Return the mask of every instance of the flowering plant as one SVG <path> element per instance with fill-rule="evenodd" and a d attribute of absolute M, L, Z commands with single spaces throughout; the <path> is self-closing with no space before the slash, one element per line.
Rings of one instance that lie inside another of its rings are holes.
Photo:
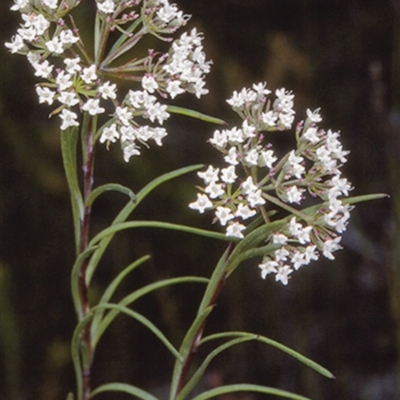
<path fill-rule="evenodd" d="M 150 182 L 136 194 L 116 182 L 94 187 L 94 162 L 97 142 L 106 146 L 119 142 L 126 163 L 154 142 L 159 147 L 168 133 L 163 124 L 174 113 L 226 126 L 225 121 L 167 103 L 186 92 L 200 98 L 208 93 L 204 80 L 211 66 L 204 53 L 201 34 L 194 28 L 174 39 L 176 31 L 185 26 L 190 17 L 166 0 L 15 0 L 11 10 L 20 12 L 23 22 L 14 37 L 5 45 L 11 52 L 26 55 L 35 75 L 42 80 L 36 87 L 39 102 L 55 107 L 50 115 L 60 117 L 61 148 L 73 213 L 76 260 L 71 273 L 72 296 L 78 321 L 72 340 L 71 349 L 76 377 L 76 394 L 69 394 L 69 399 L 86 400 L 103 392 L 124 392 L 139 398 L 154 400 L 155 396 L 134 385 L 114 382 L 91 388 L 91 372 L 97 346 L 104 333 L 118 314 L 125 314 L 142 324 L 158 337 L 176 359 L 170 384 L 170 400 L 183 400 L 190 395 L 215 357 L 232 346 L 247 341 L 259 341 L 282 350 L 327 377 L 334 377 L 326 369 L 291 349 L 262 335 L 244 332 L 222 332 L 203 336 L 206 324 L 226 280 L 244 260 L 259 258 L 262 278 L 274 273 L 275 280 L 287 285 L 293 272 L 322 255 L 332 260 L 348 221 L 353 203 L 381 197 L 377 195 L 346 198 L 353 187 L 340 173 L 349 151 L 343 150 L 338 133 L 318 127 L 322 120 L 319 110 L 307 110 L 307 118 L 295 127 L 296 148 L 280 156 L 273 147 L 274 133 L 284 135 L 292 129 L 295 117 L 293 94 L 285 89 L 276 90 L 274 98 L 264 82 L 234 93 L 228 103 L 242 120 L 240 127 L 217 129 L 209 141 L 223 156 L 223 166 L 209 166 L 197 174 L 205 183 L 190 208 L 203 213 L 208 209 L 215 210 L 215 218 L 225 229 L 225 233 L 199 229 L 170 222 L 128 220 L 139 204 L 158 186 L 182 175 L 202 169 L 204 165 L 196 165 L 169 172 Z M 149 259 L 147 254 L 123 269 L 110 283 L 96 304 L 89 303 L 90 283 L 104 253 L 117 232 L 142 227 L 183 231 L 229 242 L 210 278 L 188 276 L 161 280 L 137 289 L 116 303 L 110 299 L 126 276 Z M 196 315 L 178 350 L 148 318 L 129 307 L 138 299 L 162 287 L 190 282 L 206 284 L 206 288 Z M 129 201 L 109 227 L 91 236 L 91 208 L 97 197 L 111 189 L 129 195 Z M 274 388 L 243 383 L 218 387 L 195 396 L 195 400 L 206 399 L 234 391 L 254 391 L 294 399 L 305 399 L 305 397 Z M 95 5 L 93 48 L 83 36 L 74 20 L 74 9 L 85 4 Z M 192 371 L 193 360 L 199 347 L 214 340 L 224 340 Z M 141 55 L 139 44 L 150 35 L 169 45 L 167 51 L 150 49 Z M 121 81 L 130 81 L 129 90 L 118 86 Z M 82 155 L 78 156 L 79 142 Z"/>

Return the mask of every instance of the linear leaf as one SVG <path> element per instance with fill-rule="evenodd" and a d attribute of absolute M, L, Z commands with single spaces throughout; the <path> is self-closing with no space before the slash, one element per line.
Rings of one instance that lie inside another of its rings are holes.
<path fill-rule="evenodd" d="M 92 310 L 94 312 L 100 309 L 108 309 L 115 310 L 121 313 L 123 313 L 135 319 L 154 333 L 173 355 L 179 360 L 181 360 L 181 357 L 179 353 L 160 330 L 148 319 L 142 315 L 124 306 L 117 304 L 104 304 L 93 307 Z"/>
<path fill-rule="evenodd" d="M 181 107 L 175 106 L 168 106 L 167 109 L 168 112 L 176 114 L 184 115 L 189 117 L 198 119 L 203 121 L 212 123 L 220 125 L 227 125 L 227 124 L 224 120 L 204 114 L 201 113 L 193 110 Z"/>
<path fill-rule="evenodd" d="M 110 191 L 115 191 L 120 192 L 129 196 L 130 200 L 130 201 L 134 202 L 136 201 L 136 197 L 132 190 L 122 185 L 113 183 L 108 183 L 110 184 L 105 184 L 94 189 L 86 200 L 86 206 L 89 207 L 92 205 L 96 198 L 105 192 Z"/>
<path fill-rule="evenodd" d="M 135 386 L 129 384 L 121 383 L 108 383 L 100 386 L 91 392 L 90 398 L 98 394 L 111 391 L 114 392 L 123 392 L 134 396 L 140 399 L 147 400 L 159 400 L 155 396 Z"/>
<path fill-rule="evenodd" d="M 208 366 L 213 359 L 222 352 L 237 344 L 248 341 L 253 340 L 253 338 L 245 337 L 238 337 L 240 338 L 233 339 L 221 345 L 215 349 L 210 353 L 208 355 L 187 383 L 180 392 L 176 400 L 184 400 L 187 396 L 194 388 L 204 374 Z"/>
<path fill-rule="evenodd" d="M 209 279 L 200 277 L 193 277 L 190 276 L 186 277 L 182 277 L 166 279 L 164 280 L 147 285 L 139 289 L 123 298 L 118 304 L 122 306 L 128 306 L 141 297 L 157 289 L 175 284 L 186 283 L 207 283 Z M 110 324 L 115 318 L 119 312 L 115 310 L 111 310 L 104 318 L 102 322 L 100 327 L 98 329 L 99 321 L 96 325 L 93 323 L 95 330 L 93 331 L 95 335 L 93 342 L 96 345 L 104 332 Z M 94 318 L 96 318 L 98 313 L 102 317 L 103 313 L 99 311 Z"/>
<path fill-rule="evenodd" d="M 150 182 L 136 194 L 136 203 L 129 201 L 126 205 L 120 212 L 113 222 L 113 225 L 124 222 L 134 210 L 146 197 L 150 193 L 160 185 L 178 177 L 203 168 L 203 164 L 194 165 L 182 168 L 169 172 L 158 177 Z M 113 233 L 101 240 L 98 248 L 91 258 L 87 269 L 86 278 L 86 282 L 89 287 L 90 283 L 97 266 L 102 256 L 107 248 L 113 237 Z"/>
<path fill-rule="evenodd" d="M 199 346 L 209 341 L 224 338 L 236 337 L 234 338 L 243 337 L 247 338 L 250 340 L 254 340 L 262 342 L 278 349 L 286 353 L 322 375 L 326 377 L 331 379 L 335 378 L 333 374 L 328 370 L 319 364 L 304 356 L 292 349 L 278 342 L 263 336 L 251 333 L 245 332 L 223 332 L 221 333 L 213 334 L 203 338 L 199 341 Z"/>
<path fill-rule="evenodd" d="M 225 394 L 237 392 L 256 392 L 274 395 L 278 397 L 282 397 L 295 400 L 311 400 L 309 398 L 289 392 L 282 390 L 270 387 L 260 385 L 250 384 L 234 384 L 223 386 L 204 392 L 197 396 L 191 400 L 205 400 Z"/>

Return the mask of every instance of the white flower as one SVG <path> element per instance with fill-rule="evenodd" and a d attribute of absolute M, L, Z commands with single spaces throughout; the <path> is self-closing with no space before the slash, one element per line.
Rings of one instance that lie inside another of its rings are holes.
<path fill-rule="evenodd" d="M 82 106 L 82 110 L 87 111 L 89 114 L 93 116 L 104 113 L 105 111 L 105 109 L 99 106 L 100 99 L 90 99 Z"/>
<path fill-rule="evenodd" d="M 54 67 L 55 66 L 48 64 L 50 63 L 46 60 L 41 63 L 37 62 L 32 63 L 33 68 L 34 66 L 35 72 L 35 76 L 36 76 L 47 79 L 50 75 Z M 57 84 L 57 79 L 56 82 Z M 72 81 L 71 84 L 72 86 Z"/>
<path fill-rule="evenodd" d="M 169 94 L 172 99 L 174 99 L 176 96 L 185 92 L 185 89 L 184 89 L 180 86 L 181 82 L 180 80 L 172 80 L 168 82 L 168 84 L 166 90 Z"/>
<path fill-rule="evenodd" d="M 275 261 L 266 259 L 258 266 L 261 270 L 261 273 L 262 279 L 265 279 L 267 275 L 273 273 L 277 273 L 278 263 Z"/>
<path fill-rule="evenodd" d="M 257 185 L 255 185 L 252 177 L 250 175 L 241 185 L 241 187 L 244 193 L 245 194 L 247 195 L 258 190 L 258 189 Z"/>
<path fill-rule="evenodd" d="M 18 52 L 18 51 L 23 49 L 25 46 L 23 39 L 20 35 L 17 34 L 11 38 L 11 42 L 6 42 L 5 45 L 13 54 Z"/>
<path fill-rule="evenodd" d="M 61 31 L 59 36 L 61 41 L 63 45 L 66 45 L 73 44 L 79 41 L 79 37 L 75 36 L 72 30 L 66 29 L 68 30 L 65 30 Z"/>
<path fill-rule="evenodd" d="M 210 143 L 217 147 L 224 148 L 228 142 L 228 136 L 225 130 L 221 131 L 218 130 L 214 131 L 214 133 L 213 138 L 209 139 Z"/>
<path fill-rule="evenodd" d="M 77 114 L 68 110 L 69 109 L 63 109 L 61 113 L 60 112 L 60 117 L 63 121 L 61 126 L 60 128 L 61 130 L 65 130 L 70 127 L 77 126 L 79 126 L 79 122 L 77 120 Z"/>
<path fill-rule="evenodd" d="M 54 10 L 55 9 L 58 7 L 58 0 L 42 0 L 44 5 Z"/>
<path fill-rule="evenodd" d="M 274 154 L 273 150 L 263 150 L 259 153 L 258 162 L 258 166 L 263 167 L 265 166 L 269 168 L 272 168 L 273 163 L 277 160 L 277 158 Z"/>
<path fill-rule="evenodd" d="M 210 195 L 208 196 L 213 199 L 214 199 L 221 196 L 225 193 L 222 187 L 222 184 L 218 184 L 214 181 L 213 181 L 205 188 L 205 192 Z"/>
<path fill-rule="evenodd" d="M 249 218 L 255 215 L 256 213 L 257 212 L 246 205 L 244 205 L 241 203 L 239 203 L 237 210 L 235 213 L 235 216 L 238 217 L 242 218 L 244 220 Z"/>
<path fill-rule="evenodd" d="M 97 7 L 99 11 L 104 13 L 109 14 L 113 13 L 115 10 L 115 4 L 113 0 L 104 0 L 103 2 L 97 1 Z"/>
<path fill-rule="evenodd" d="M 243 238 L 244 236 L 242 233 L 242 232 L 246 227 L 243 225 L 237 222 L 232 222 L 234 223 L 229 224 L 226 231 L 226 236 L 231 237 Z"/>
<path fill-rule="evenodd" d="M 72 76 L 69 74 L 65 73 L 63 70 L 59 72 L 56 78 L 56 83 L 58 86 L 59 91 L 63 91 L 72 86 L 73 85 Z"/>
<path fill-rule="evenodd" d="M 307 140 L 313 144 L 315 144 L 319 142 L 320 141 L 320 137 L 318 135 L 318 128 L 316 127 L 309 127 L 305 133 L 303 135 Z"/>
<path fill-rule="evenodd" d="M 258 205 L 262 205 L 266 203 L 264 199 L 262 197 L 262 192 L 259 188 L 257 191 L 251 192 L 247 194 L 246 198 L 249 203 L 251 207 L 255 207 Z"/>
<path fill-rule="evenodd" d="M 221 225 L 225 226 L 227 223 L 229 221 L 234 218 L 234 216 L 230 208 L 219 206 L 216 211 L 215 214 L 218 220 L 220 221 Z"/>
<path fill-rule="evenodd" d="M 198 172 L 197 175 L 202 179 L 203 179 L 206 184 L 217 181 L 218 180 L 219 168 L 214 168 L 214 167 L 210 165 L 205 172 Z"/>
<path fill-rule="evenodd" d="M 231 184 L 235 182 L 237 178 L 237 175 L 235 171 L 235 166 L 233 165 L 230 166 L 221 170 L 221 179 L 224 183 Z"/>
<path fill-rule="evenodd" d="M 66 66 L 66 72 L 70 74 L 73 74 L 80 71 L 82 69 L 80 65 L 81 60 L 80 57 L 77 57 L 72 59 L 70 58 L 63 59 Z"/>
<path fill-rule="evenodd" d="M 21 9 L 22 9 L 28 5 L 30 0 L 14 0 L 14 4 L 15 3 L 10 9 L 13 11 L 17 11 Z"/>
<path fill-rule="evenodd" d="M 275 276 L 275 281 L 277 282 L 279 281 L 283 283 L 281 284 L 287 285 L 288 283 L 289 276 L 293 271 L 289 266 L 285 265 L 277 267 L 279 268 Z"/>
<path fill-rule="evenodd" d="M 119 105 L 116 109 L 116 115 L 123 125 L 127 126 L 131 125 L 130 124 L 129 120 L 131 120 L 133 116 L 132 112 L 129 111 L 127 107 L 119 107 Z"/>
<path fill-rule="evenodd" d="M 105 83 L 100 86 L 99 86 L 98 90 L 101 95 L 102 98 L 106 100 L 107 99 L 116 99 L 116 84 L 112 84 L 108 81 L 105 82 Z"/>
<path fill-rule="evenodd" d="M 55 92 L 46 87 L 37 86 L 36 89 L 36 91 L 39 97 L 39 103 L 48 103 L 49 105 L 53 104 L 54 98 L 55 96 Z"/>
<path fill-rule="evenodd" d="M 96 65 L 92 64 L 90 67 L 84 68 L 82 74 L 80 75 L 82 79 L 85 83 L 90 84 L 94 82 L 97 78 L 96 69 Z"/>
<path fill-rule="evenodd" d="M 286 244 L 288 239 L 287 236 L 281 233 L 277 233 L 272 236 L 272 240 L 273 244 L 279 244 L 283 245 Z"/>
<path fill-rule="evenodd" d="M 302 225 L 301 224 L 296 222 L 296 218 L 294 217 L 292 217 L 289 223 L 289 230 L 290 234 L 294 237 L 296 237 L 300 234 L 302 227 Z"/>
<path fill-rule="evenodd" d="M 190 203 L 189 206 L 192 209 L 197 210 L 202 214 L 204 213 L 205 209 L 211 208 L 213 205 L 211 201 L 209 199 L 207 195 L 203 194 L 197 194 L 197 201 L 195 202 Z"/>
<path fill-rule="evenodd" d="M 342 247 L 338 244 L 342 238 L 339 236 L 333 239 L 328 239 L 324 242 L 323 247 L 323 255 L 327 258 L 332 260 L 334 259 L 333 252 L 341 248 Z"/>
<path fill-rule="evenodd" d="M 276 123 L 278 116 L 273 112 L 275 111 L 271 110 L 265 113 L 263 112 L 261 115 L 262 122 L 267 125 L 271 127 L 273 127 L 277 124 Z"/>
<path fill-rule="evenodd" d="M 156 103 L 150 104 L 148 106 L 146 111 L 147 111 L 148 118 L 149 118 L 151 122 L 153 122 L 157 119 L 159 123 L 159 124 L 163 124 L 164 121 L 169 118 L 170 114 L 166 111 L 167 109 L 167 105 L 162 105 L 161 103 L 157 102 Z"/>
<path fill-rule="evenodd" d="M 65 91 L 61 92 L 57 99 L 60 103 L 64 104 L 69 107 L 73 107 L 75 105 L 79 103 L 79 99 L 75 92 L 68 92 Z"/>
<path fill-rule="evenodd" d="M 257 149 L 253 148 L 255 149 L 251 149 L 246 155 L 244 159 L 248 166 L 256 166 L 258 162 L 259 155 Z"/>
<path fill-rule="evenodd" d="M 236 147 L 231 147 L 229 151 L 227 156 L 224 157 L 224 160 L 229 164 L 234 165 L 238 165 L 239 163 L 238 159 L 238 155 Z"/>
<path fill-rule="evenodd" d="M 285 261 L 289 255 L 290 254 L 288 250 L 283 247 L 282 248 L 275 250 L 274 255 L 275 261 L 279 262 L 280 261 Z"/>
<path fill-rule="evenodd" d="M 140 150 L 139 152 L 138 148 L 135 143 L 129 143 L 123 147 L 124 161 L 127 162 L 129 161 L 130 157 L 140 155 Z"/>
<path fill-rule="evenodd" d="M 301 202 L 302 198 L 302 193 L 305 191 L 302 189 L 297 188 L 297 186 L 292 186 L 286 190 L 287 201 L 290 203 L 295 203 L 299 204 Z"/>
<path fill-rule="evenodd" d="M 52 40 L 46 42 L 45 44 L 47 48 L 49 51 L 58 55 L 62 54 L 64 52 L 63 45 L 58 36 L 54 36 Z"/>
<path fill-rule="evenodd" d="M 320 109 L 319 108 L 313 111 L 312 111 L 309 109 L 306 111 L 308 119 L 310 119 L 310 121 L 316 123 L 320 123 L 322 120 L 322 118 L 319 113 L 320 111 Z"/>
<path fill-rule="evenodd" d="M 305 259 L 307 263 L 307 264 L 312 260 L 318 260 L 319 256 L 318 252 L 316 250 L 316 246 L 314 245 L 311 245 L 307 246 L 305 251 L 304 254 Z"/>
<path fill-rule="evenodd" d="M 299 232 L 297 236 L 297 238 L 300 244 L 303 244 L 308 243 L 311 241 L 310 236 L 310 234 L 312 230 L 312 226 L 306 226 L 308 227 L 303 227 Z"/>
<path fill-rule="evenodd" d="M 100 139 L 99 139 L 101 144 L 107 141 L 112 142 L 114 143 L 119 137 L 120 136 L 118 131 L 117 128 L 116 124 L 112 124 L 112 125 L 103 129 Z"/>
<path fill-rule="evenodd" d="M 305 170 L 304 166 L 300 164 L 305 160 L 300 156 L 296 156 L 295 152 L 293 149 L 290 153 L 288 158 L 288 162 L 290 166 L 290 173 L 295 176 L 296 176 L 296 178 L 300 179 Z"/>
<path fill-rule="evenodd" d="M 158 90 L 158 84 L 154 77 L 150 75 L 144 75 L 142 79 L 142 86 L 146 91 L 150 93 L 154 93 L 157 88 Z"/>

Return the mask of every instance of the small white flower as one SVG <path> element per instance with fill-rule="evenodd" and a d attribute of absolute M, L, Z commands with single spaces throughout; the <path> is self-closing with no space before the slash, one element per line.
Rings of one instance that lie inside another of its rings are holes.
<path fill-rule="evenodd" d="M 46 60 L 41 63 L 37 62 L 32 63 L 33 68 L 34 66 L 35 72 L 35 76 L 36 76 L 47 79 L 50 75 L 54 67 L 55 66 L 48 64 L 50 63 Z M 63 84 L 61 87 L 64 88 Z M 56 82 L 58 85 L 57 81 L 56 79 Z M 72 86 L 72 81 L 71 84 Z"/>
<path fill-rule="evenodd" d="M 116 124 L 112 124 L 112 125 L 103 129 L 100 139 L 99 139 L 101 144 L 107 141 L 114 143 L 116 142 L 116 141 L 119 137 L 120 136 L 118 131 L 117 128 Z"/>
<path fill-rule="evenodd" d="M 144 75 L 142 79 L 142 87 L 149 93 L 154 93 L 157 88 L 158 90 L 158 84 L 154 77 L 150 75 Z"/>
<path fill-rule="evenodd" d="M 58 0 L 42 0 L 44 5 L 54 10 L 55 9 L 58 7 Z"/>
<path fill-rule="evenodd" d="M 234 216 L 230 208 L 219 206 L 216 211 L 215 214 L 218 220 L 220 221 L 221 225 L 225 226 L 227 223 L 229 221 L 234 218 Z"/>
<path fill-rule="evenodd" d="M 159 124 L 163 124 L 163 122 L 169 118 L 170 114 L 166 111 L 167 109 L 167 105 L 162 105 L 162 104 L 158 102 L 148 105 L 146 112 L 147 111 L 148 118 L 149 118 L 151 122 L 155 122 L 156 118 L 159 123 Z"/>
<path fill-rule="evenodd" d="M 98 90 L 101 95 L 102 98 L 106 100 L 107 99 L 116 99 L 116 84 L 112 84 L 108 81 L 105 82 L 105 83 L 100 86 L 99 86 Z"/>
<path fill-rule="evenodd" d="M 119 105 L 116 109 L 116 113 L 117 117 L 121 122 L 123 125 L 127 126 L 131 125 L 129 121 L 133 118 L 133 116 L 132 112 L 129 111 L 127 107 L 119 107 Z"/>
<path fill-rule="evenodd" d="M 11 38 L 11 42 L 6 42 L 5 45 L 13 54 L 16 53 L 24 48 L 25 46 L 23 39 L 20 35 L 17 34 Z"/>
<path fill-rule="evenodd" d="M 115 4 L 113 0 L 105 0 L 101 2 L 99 1 L 97 1 L 97 7 L 99 11 L 104 13 L 109 14 L 113 13 L 115 10 Z"/>
<path fill-rule="evenodd" d="M 162 146 L 162 139 L 168 134 L 165 128 L 161 127 L 156 127 L 152 129 L 153 133 L 153 137 L 152 138 L 158 146 Z"/>
<path fill-rule="evenodd" d="M 272 260 L 264 259 L 262 263 L 257 266 L 261 269 L 261 273 L 262 279 L 265 279 L 267 275 L 273 273 L 277 273 L 278 264 L 277 262 Z"/>
<path fill-rule="evenodd" d="M 234 223 L 229 224 L 226 231 L 226 236 L 231 237 L 236 237 L 242 239 L 244 236 L 242 232 L 246 227 L 243 225 L 237 222 L 232 222 Z"/>
<path fill-rule="evenodd" d="M 218 180 L 219 168 L 214 168 L 214 167 L 210 165 L 205 172 L 198 172 L 197 175 L 207 184 L 214 182 Z"/>
<path fill-rule="evenodd" d="M 72 76 L 69 74 L 65 73 L 63 70 L 59 72 L 56 78 L 56 83 L 58 86 L 59 91 L 61 91 L 61 92 L 67 89 L 73 85 Z"/>
<path fill-rule="evenodd" d="M 237 217 L 239 217 L 244 220 L 245 220 L 255 215 L 256 213 L 257 212 L 246 205 L 244 205 L 241 203 L 239 203 L 237 210 L 235 213 L 236 218 Z"/>
<path fill-rule="evenodd" d="M 263 150 L 259 153 L 258 162 L 258 166 L 263 167 L 265 166 L 269 168 L 272 168 L 273 162 L 274 164 L 277 159 L 277 158 L 274 154 L 273 150 Z"/>
<path fill-rule="evenodd" d="M 59 35 L 61 43 L 64 45 L 68 45 L 73 44 L 79 41 L 79 37 L 75 36 L 72 30 L 67 29 L 60 32 L 60 35 Z"/>
<path fill-rule="evenodd" d="M 248 166 L 256 166 L 258 162 L 259 155 L 257 149 L 253 148 L 255 149 L 251 149 L 246 155 L 244 159 L 244 160 Z"/>
<path fill-rule="evenodd" d="M 77 126 L 79 126 L 79 122 L 77 120 L 77 114 L 68 110 L 69 109 L 63 109 L 61 113 L 60 112 L 60 117 L 63 121 L 61 126 L 60 128 L 61 130 L 65 130 L 70 127 Z"/>
<path fill-rule="evenodd" d="M 305 133 L 303 135 L 307 140 L 313 144 L 315 144 L 319 142 L 321 138 L 318 135 L 318 128 L 316 127 L 309 127 Z"/>
<path fill-rule="evenodd" d="M 235 182 L 237 178 L 237 175 L 235 171 L 235 166 L 233 165 L 230 166 L 221 170 L 221 179 L 224 183 L 231 184 Z"/>
<path fill-rule="evenodd" d="M 262 197 L 262 191 L 259 189 L 255 191 L 248 194 L 247 194 L 246 198 L 249 203 L 251 207 L 255 207 L 258 205 L 262 205 L 266 203 L 264 199 Z"/>
<path fill-rule="evenodd" d="M 221 131 L 217 130 L 215 131 L 214 132 L 213 137 L 209 140 L 211 144 L 217 147 L 224 148 L 228 142 L 228 136 L 225 130 Z"/>
<path fill-rule="evenodd" d="M 229 164 L 233 165 L 237 165 L 239 164 L 238 157 L 238 153 L 236 147 L 231 147 L 229 151 L 227 156 L 224 157 L 224 160 Z"/>
<path fill-rule="evenodd" d="M 273 244 L 279 244 L 283 245 L 287 243 L 288 239 L 287 236 L 281 233 L 277 233 L 272 236 L 272 240 Z"/>
<path fill-rule="evenodd" d="M 79 99 L 75 92 L 68 92 L 65 91 L 61 92 L 57 99 L 60 103 L 64 104 L 69 107 L 73 107 L 75 105 L 79 103 Z"/>
<path fill-rule="evenodd" d="M 49 105 L 53 104 L 54 98 L 55 96 L 55 92 L 46 87 L 37 86 L 36 89 L 36 91 L 39 97 L 39 103 L 48 103 Z"/>
<path fill-rule="evenodd" d="M 305 191 L 302 189 L 297 188 L 297 186 L 292 186 L 286 190 L 287 201 L 290 203 L 295 203 L 300 204 L 300 203 L 302 199 L 302 193 Z"/>
<path fill-rule="evenodd" d="M 73 74 L 80 71 L 82 69 L 80 65 L 81 60 L 80 57 L 77 57 L 72 59 L 70 58 L 63 59 L 66 66 L 66 72 L 70 74 Z"/>
<path fill-rule="evenodd" d="M 341 238 L 339 235 L 337 238 L 331 239 L 326 240 L 323 245 L 323 255 L 327 258 L 332 260 L 335 258 L 332 253 L 336 251 L 337 250 L 341 249 L 341 247 L 338 243 L 340 242 Z"/>
<path fill-rule="evenodd" d="M 290 254 L 288 250 L 283 247 L 282 248 L 275 250 L 274 255 L 275 261 L 279 262 L 281 261 L 285 261 L 289 255 Z"/>
<path fill-rule="evenodd" d="M 85 83 L 90 84 L 94 82 L 97 78 L 96 69 L 96 65 L 92 64 L 90 67 L 84 68 L 82 74 L 80 75 L 82 79 Z"/>
<path fill-rule="evenodd" d="M 322 120 L 322 118 L 319 113 L 320 111 L 320 109 L 319 108 L 314 111 L 312 111 L 309 109 L 306 111 L 308 119 L 310 119 L 310 121 L 316 123 L 320 123 Z"/>
<path fill-rule="evenodd" d="M 203 194 L 197 194 L 197 198 L 196 202 L 193 202 L 189 204 L 189 207 L 192 209 L 197 210 L 202 214 L 204 213 L 205 209 L 211 208 L 213 205 L 211 201 L 209 199 L 207 195 Z"/>
<path fill-rule="evenodd" d="M 49 51 L 58 55 L 62 54 L 64 52 L 63 45 L 58 36 L 56 36 L 54 37 L 49 42 L 48 40 L 45 44 L 47 48 Z"/>
<path fill-rule="evenodd" d="M 172 80 L 168 82 L 168 84 L 166 90 L 169 94 L 172 99 L 174 99 L 176 96 L 185 92 L 185 89 L 184 89 L 180 86 L 181 82 L 180 80 Z"/>
<path fill-rule="evenodd" d="M 135 143 L 129 143 L 123 147 L 124 160 L 125 162 L 129 162 L 129 159 L 133 156 L 139 156 L 140 154 L 140 152 L 138 148 Z"/>
<path fill-rule="evenodd" d="M 98 99 L 90 99 L 82 106 L 82 110 L 86 111 L 91 115 L 93 116 L 104 113 L 105 111 L 105 109 L 99 106 L 100 100 Z"/>
<path fill-rule="evenodd" d="M 282 284 L 286 285 L 288 284 L 289 276 L 293 271 L 289 266 L 285 265 L 277 267 L 279 268 L 275 276 L 275 280 L 276 282 L 280 281 Z"/>
<path fill-rule="evenodd" d="M 213 181 L 205 188 L 205 192 L 210 195 L 209 196 L 212 200 L 221 196 L 225 193 L 222 187 L 222 184 L 218 184 L 214 181 Z"/>

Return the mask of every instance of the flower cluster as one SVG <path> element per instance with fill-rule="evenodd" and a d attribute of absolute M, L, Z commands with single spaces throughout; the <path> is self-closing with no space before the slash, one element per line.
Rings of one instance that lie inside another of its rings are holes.
<path fill-rule="evenodd" d="M 206 60 L 202 45 L 202 36 L 195 28 L 174 40 L 169 36 L 185 24 L 191 16 L 185 14 L 167 0 L 95 0 L 99 30 L 103 36 L 98 41 L 94 50 L 95 58 L 91 59 L 77 28 L 64 17 L 82 0 L 15 0 L 12 10 L 21 12 L 23 22 L 15 35 L 5 46 L 12 52 L 26 55 L 34 70 L 35 76 L 44 80 L 35 87 L 40 103 L 59 103 L 51 115 L 58 114 L 61 120 L 61 131 L 80 126 L 83 113 L 95 118 L 102 118 L 103 124 L 95 136 L 108 145 L 119 140 L 126 160 L 140 154 L 140 144 L 146 144 L 150 139 L 160 147 L 167 132 L 162 125 L 169 117 L 168 106 L 158 101 L 157 94 L 163 99 L 175 97 L 186 92 L 195 94 L 198 98 L 207 93 L 204 79 L 210 68 L 210 62 Z M 147 34 L 153 35 L 162 40 L 172 42 L 168 53 L 158 53 L 151 49 L 143 58 L 116 66 L 109 66 L 139 42 Z M 113 77 L 136 82 L 137 87 L 121 94 L 117 84 L 112 81 Z M 107 46 L 109 33 L 117 29 L 121 32 L 121 38 L 115 41 L 113 46 Z M 110 47 L 108 54 L 105 50 Z"/>
<path fill-rule="evenodd" d="M 270 222 L 271 207 L 277 206 L 289 213 L 286 225 L 278 232 L 274 232 L 268 239 L 275 249 L 272 254 L 266 254 L 259 266 L 263 278 L 274 272 L 277 281 L 287 284 L 290 274 L 312 260 L 318 259 L 320 253 L 330 259 L 334 259 L 333 252 L 340 248 L 341 233 L 345 231 L 352 208 L 340 199 L 347 195 L 352 188 L 349 181 L 342 177 L 340 169 L 345 162 L 348 151 L 344 151 L 337 132 L 322 130 L 318 125 L 322 120 L 319 110 L 307 110 L 307 119 L 298 123 L 295 131 L 297 147 L 278 159 L 271 143 L 266 140 L 266 132 L 291 130 L 295 116 L 293 105 L 294 95 L 284 89 L 276 90 L 274 101 L 265 83 L 260 83 L 249 89 L 245 88 L 240 92 L 234 92 L 232 97 L 227 101 L 243 120 L 241 126 L 222 130 L 216 130 L 209 142 L 222 153 L 225 166 L 220 168 L 209 166 L 205 171 L 197 173 L 204 183 L 197 196 L 197 200 L 188 206 L 202 213 L 209 208 L 215 210 L 215 220 L 225 227 L 227 236 L 243 238 L 246 230 L 246 223 L 258 214 L 262 215 L 266 222 Z M 319 198 L 321 204 L 312 214 L 298 208 L 307 199 Z"/>

